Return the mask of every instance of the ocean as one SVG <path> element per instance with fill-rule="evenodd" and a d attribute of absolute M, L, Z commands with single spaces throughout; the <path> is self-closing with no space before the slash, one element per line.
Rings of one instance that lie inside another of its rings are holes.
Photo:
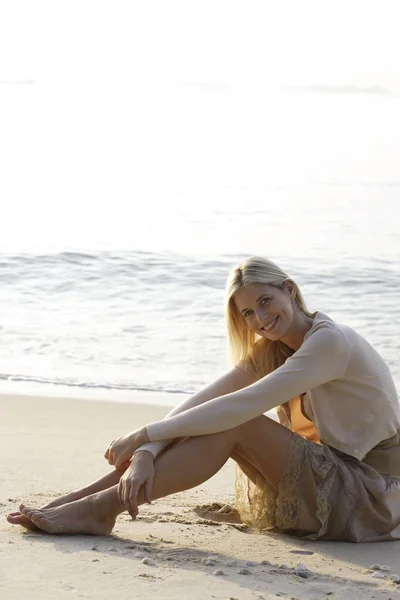
<path fill-rule="evenodd" d="M 2 108 L 7 110 L 7 126 L 1 143 L 6 161 L 0 187 L 2 232 L 0 242 L 0 391 L 38 390 L 49 395 L 87 390 L 110 390 L 110 397 L 121 391 L 135 399 L 138 391 L 164 393 L 177 402 L 223 373 L 229 367 L 223 311 L 225 281 L 231 268 L 246 256 L 261 255 L 278 262 L 300 286 L 311 311 L 319 310 L 353 327 L 371 342 L 388 363 L 398 386 L 400 382 L 400 178 L 397 171 L 400 152 L 400 97 L 383 91 L 287 90 L 272 93 L 254 88 L 231 90 L 200 86 L 149 86 L 138 100 L 143 110 L 140 130 L 128 118 L 128 99 L 123 100 L 121 111 L 112 110 L 115 129 L 107 125 L 93 136 L 94 122 L 88 111 L 98 90 L 77 102 L 78 91 L 60 92 L 33 85 L 1 88 Z M 66 118 L 55 122 L 55 113 L 70 104 Z"/>

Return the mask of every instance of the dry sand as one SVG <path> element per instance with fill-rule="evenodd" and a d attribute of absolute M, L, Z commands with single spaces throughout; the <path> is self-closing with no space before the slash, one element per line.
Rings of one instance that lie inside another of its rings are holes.
<path fill-rule="evenodd" d="M 400 587 L 388 578 L 393 574 L 400 574 L 399 543 L 353 544 L 326 542 L 302 542 L 284 535 L 240 530 L 228 524 L 213 523 L 199 517 L 193 510 L 196 505 L 213 502 L 234 503 L 234 463 L 230 460 L 215 477 L 198 488 L 160 500 L 142 507 L 136 523 L 125 513 L 118 518 L 113 535 L 106 537 L 76 536 L 54 536 L 26 531 L 1 519 L 0 558 L 0 600 L 23 599 L 44 600 L 87 598 L 98 600 L 116 598 L 199 600 L 214 598 L 224 600 L 363 598 L 400 598 Z M 114 437 L 164 416 L 168 410 L 157 406 L 71 399 L 0 395 L 2 421 L 0 462 L 2 474 L 0 504 L 3 514 L 16 509 L 20 501 L 36 506 L 95 479 L 110 470 L 103 457 L 104 449 Z M 382 573 L 382 578 L 374 577 L 368 567 L 374 563 L 391 567 L 389 573 Z M 301 562 L 308 568 L 305 579 L 294 568 Z M 143 558 L 149 558 L 153 564 L 143 564 Z M 147 401 L 142 394 L 138 400 Z"/>

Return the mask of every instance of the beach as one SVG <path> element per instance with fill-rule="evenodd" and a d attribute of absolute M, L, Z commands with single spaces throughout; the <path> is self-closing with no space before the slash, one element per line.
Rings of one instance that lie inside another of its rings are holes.
<path fill-rule="evenodd" d="M 12 525 L 4 518 L 21 504 L 40 507 L 111 472 L 103 454 L 112 440 L 159 418 L 232 368 L 225 318 L 227 277 L 233 268 L 251 255 L 271 259 L 298 285 L 310 315 L 317 311 L 359 332 L 385 360 L 400 391 L 400 201 L 400 86 L 397 3 L 238 2 L 117 2 L 71 1 L 67 3 L 15 1 L 1 12 L 0 109 L 0 334 L 0 464 L 0 600 L 126 599 L 161 600 L 374 599 L 400 599 L 400 543 L 357 544 L 306 541 L 221 520 L 215 510 L 235 504 L 235 463 L 230 459 L 212 479 L 193 489 L 143 505 L 135 522 L 127 512 L 119 516 L 111 536 L 54 536 Z"/>
<path fill-rule="evenodd" d="M 0 543 L 0 596 L 2 600 L 26 599 L 43 600 L 58 598 L 128 598 L 177 600 L 214 598 L 224 600 L 342 598 L 400 598 L 399 588 L 389 577 L 400 572 L 399 543 L 359 544 L 303 541 L 276 533 L 262 533 L 237 525 L 217 522 L 193 512 L 196 506 L 213 503 L 234 505 L 235 463 L 230 460 L 213 478 L 197 488 L 154 501 L 151 505 L 143 505 L 134 523 L 126 512 L 119 517 L 111 536 L 56 536 L 26 531 L 20 527 L 10 525 L 4 518 L 7 513 L 16 509 L 21 501 L 28 505 L 39 506 L 60 495 L 82 486 L 106 473 L 110 468 L 103 457 L 105 449 L 113 438 L 164 416 L 168 409 L 146 402 L 146 394 L 138 394 L 135 403 L 70 398 L 3 394 L 0 398 L 2 419 L 1 484 L 0 504 L 2 513 Z M 370 570 L 372 564 L 390 567 L 390 571 Z"/>

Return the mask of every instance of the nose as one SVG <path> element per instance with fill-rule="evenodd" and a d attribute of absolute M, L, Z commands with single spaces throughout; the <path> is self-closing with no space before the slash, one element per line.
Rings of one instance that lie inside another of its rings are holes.
<path fill-rule="evenodd" d="M 267 317 L 267 311 L 265 308 L 261 307 L 259 307 L 255 312 L 259 325 L 262 326 L 265 321 Z"/>

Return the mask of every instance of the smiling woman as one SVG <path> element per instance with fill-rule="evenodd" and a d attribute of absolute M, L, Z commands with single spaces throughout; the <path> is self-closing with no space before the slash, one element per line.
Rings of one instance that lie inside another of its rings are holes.
<path fill-rule="evenodd" d="M 233 362 L 250 361 L 256 373 L 261 377 L 282 365 L 288 356 L 300 347 L 304 335 L 311 327 L 312 315 L 308 312 L 300 290 L 295 282 L 272 261 L 256 257 L 253 257 L 241 266 L 231 272 L 227 282 L 227 300 L 226 319 L 228 335 Z M 287 335 L 295 335 L 296 339 L 286 339 Z M 295 327 L 289 327 L 293 319 Z"/>
<path fill-rule="evenodd" d="M 335 322 L 321 312 L 309 313 L 296 283 L 276 265 L 267 259 L 251 257 L 233 269 L 227 283 L 226 312 L 229 338 L 235 365 L 229 372 L 179 405 L 163 419 L 112 441 L 104 455 L 117 470 L 91 485 L 39 509 L 20 506 L 20 512 L 9 515 L 9 522 L 53 533 L 81 533 L 104 534 L 111 532 L 117 515 L 126 510 L 135 518 L 140 504 L 199 485 L 214 475 L 231 456 L 237 463 L 236 499 L 238 512 L 243 521 L 261 529 L 275 528 L 297 536 L 360 542 L 400 539 L 400 408 L 396 390 L 387 365 L 367 341 L 351 328 Z M 280 424 L 262 414 L 277 406 Z"/>

